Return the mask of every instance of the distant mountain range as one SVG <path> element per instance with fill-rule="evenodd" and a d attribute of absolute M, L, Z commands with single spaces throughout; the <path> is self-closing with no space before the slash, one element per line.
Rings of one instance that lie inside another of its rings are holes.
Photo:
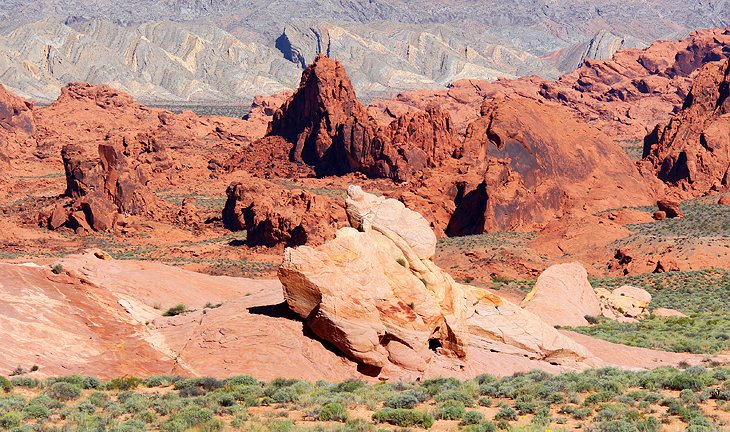
<path fill-rule="evenodd" d="M 41 101 L 55 99 L 63 85 L 71 81 L 109 83 L 145 101 L 191 102 L 244 102 L 253 96 L 295 87 L 302 68 L 321 52 L 341 61 L 349 70 L 358 93 L 366 99 L 418 88 L 440 88 L 460 78 L 492 79 L 535 74 L 551 78 L 578 66 L 585 57 L 607 59 L 619 48 L 643 47 L 655 39 L 679 38 L 698 28 L 730 25 L 730 0 L 652 0 L 644 1 L 526 0 L 502 1 L 452 0 L 436 1 L 414 0 L 162 0 L 100 0 L 80 2 L 73 0 L 4 1 L 0 5 L 0 82 L 22 96 Z"/>

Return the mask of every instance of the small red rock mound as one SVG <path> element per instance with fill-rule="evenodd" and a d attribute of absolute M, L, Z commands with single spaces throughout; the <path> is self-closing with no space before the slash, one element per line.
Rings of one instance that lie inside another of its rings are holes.
<path fill-rule="evenodd" d="M 333 237 L 337 228 L 347 222 L 343 206 L 331 198 L 321 195 L 315 195 L 309 191 L 298 189 L 287 189 L 271 182 L 257 179 L 249 179 L 245 182 L 234 182 L 227 189 L 227 199 L 223 214 L 223 223 L 233 231 L 247 230 L 247 245 L 273 247 L 279 245 L 296 246 L 306 244 L 320 244 Z"/>
<path fill-rule="evenodd" d="M 664 199 L 657 201 L 658 213 L 663 213 L 665 218 L 670 218 L 685 217 L 680 209 L 680 202 L 669 199 Z"/>
<path fill-rule="evenodd" d="M 645 141 L 644 155 L 661 180 L 676 187 L 689 196 L 698 196 L 711 192 L 727 191 L 730 186 L 730 61 L 723 61 L 710 63 L 703 67 L 694 80 L 691 91 L 685 100 L 683 107 L 660 132 L 650 135 Z"/>
<path fill-rule="evenodd" d="M 434 108 L 425 112 L 407 113 L 393 121 L 388 127 L 381 128 L 376 120 L 369 115 L 367 109 L 357 100 L 353 86 L 343 66 L 338 62 L 321 55 L 303 73 L 299 89 L 275 114 L 269 128 L 268 136 L 281 136 L 293 145 L 290 154 L 291 161 L 308 164 L 313 167 L 318 175 L 339 175 L 359 171 L 373 177 L 382 177 L 405 181 L 416 171 L 435 166 L 453 151 L 456 137 L 449 115 Z"/>
<path fill-rule="evenodd" d="M 144 153 L 136 155 L 138 159 L 126 156 L 124 150 L 113 144 L 107 142 L 99 145 L 97 156 L 82 146 L 74 144 L 65 145 L 62 152 L 67 184 L 65 195 L 73 201 L 66 211 L 61 204 L 57 205 L 47 217 L 48 228 L 54 229 L 66 225 L 78 231 L 110 231 L 116 223 L 119 214 L 134 215 L 144 215 L 159 218 L 165 213 L 166 207 L 147 187 L 147 179 L 144 165 L 137 163 Z M 159 147 L 157 151 L 164 153 Z M 131 161 L 137 162 L 136 167 Z"/>
<path fill-rule="evenodd" d="M 592 212 L 638 203 L 649 203 L 651 195 L 638 170 L 621 150 L 599 131 L 577 120 L 564 108 L 555 104 L 540 103 L 527 97 L 511 96 L 487 101 L 482 109 L 482 117 L 468 127 L 463 147 L 465 158 L 471 161 L 471 167 L 485 166 L 484 187 L 478 187 L 465 196 L 457 207 L 446 234 L 478 233 L 487 231 L 522 230 L 541 226 L 561 215 L 569 208 L 580 208 Z M 473 225 L 466 230 L 463 222 L 455 223 L 457 217 Z"/>

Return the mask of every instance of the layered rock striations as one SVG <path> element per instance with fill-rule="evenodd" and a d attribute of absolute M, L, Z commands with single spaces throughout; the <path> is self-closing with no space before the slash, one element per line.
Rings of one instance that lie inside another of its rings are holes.
<path fill-rule="evenodd" d="M 459 284 L 434 264 L 436 238 L 427 221 L 419 214 L 406 208 L 401 202 L 366 193 L 352 185 L 348 190 L 347 213 L 351 226 L 339 230 L 334 239 L 317 248 L 305 246 L 287 250 L 279 274 L 287 304 L 317 336 L 331 343 L 339 350 L 362 365 L 373 368 L 373 374 L 401 369 L 422 373 L 427 370 L 434 357 L 438 355 L 468 360 L 470 344 L 484 349 L 577 367 L 595 364 L 596 360 L 586 349 L 564 336 L 532 314 L 490 292 Z"/>

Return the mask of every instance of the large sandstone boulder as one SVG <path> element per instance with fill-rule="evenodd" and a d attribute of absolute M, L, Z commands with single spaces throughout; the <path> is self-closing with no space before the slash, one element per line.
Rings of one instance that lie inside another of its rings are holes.
<path fill-rule="evenodd" d="M 622 150 L 600 131 L 573 116 L 567 109 L 556 104 L 538 102 L 532 98 L 515 95 L 486 99 L 481 108 L 481 117 L 468 126 L 460 157 L 469 162 L 470 169 L 481 172 L 484 184 L 483 192 L 457 207 L 453 216 L 458 217 L 446 232 L 450 235 L 542 228 L 550 221 L 565 214 L 568 209 L 579 207 L 591 213 L 636 203 L 650 204 L 652 195 L 640 173 Z M 472 223 L 469 229 L 460 221 L 482 221 L 482 227 Z"/>
<path fill-rule="evenodd" d="M 522 305 L 525 309 L 534 313 L 551 325 L 570 326 L 582 326 L 590 324 L 585 317 L 590 316 L 596 317 L 602 315 L 601 304 L 588 279 L 587 271 L 580 263 L 574 262 L 572 263 L 559 264 L 548 267 L 538 278 L 534 288 L 523 300 Z"/>
<path fill-rule="evenodd" d="M 223 212 L 223 221 L 227 228 L 236 231 L 247 230 L 247 243 L 251 246 L 262 246 L 271 247 L 282 244 L 287 246 L 310 245 L 317 245 L 333 237 L 337 228 L 345 223 L 345 213 L 343 207 L 331 198 L 299 189 L 286 189 L 274 183 L 259 179 L 250 178 L 244 181 L 231 183 L 227 190 L 227 199 Z"/>
<path fill-rule="evenodd" d="M 593 289 L 588 279 L 587 271 L 579 262 L 551 265 L 539 276 L 534 288 L 523 300 L 522 307 L 536 314 L 546 322 L 556 326 L 588 326 L 590 317 L 602 317 L 625 322 L 634 322 L 648 316 L 648 308 L 652 298 L 646 290 L 631 286 L 623 286 L 612 291 L 604 288 Z"/>
<path fill-rule="evenodd" d="M 335 238 L 316 248 L 306 246 L 286 249 L 279 276 L 287 303 L 316 335 L 331 343 L 347 356 L 364 365 L 386 371 L 396 367 L 423 373 L 435 355 L 453 356 L 468 361 L 469 344 L 475 343 L 482 349 L 579 367 L 596 364 L 595 358 L 584 348 L 561 334 L 535 315 L 489 292 L 459 284 L 433 263 L 436 239 L 428 223 L 421 215 L 406 208 L 402 203 L 363 192 L 359 187 L 351 186 L 348 191 L 347 212 L 352 227 L 340 228 Z"/>

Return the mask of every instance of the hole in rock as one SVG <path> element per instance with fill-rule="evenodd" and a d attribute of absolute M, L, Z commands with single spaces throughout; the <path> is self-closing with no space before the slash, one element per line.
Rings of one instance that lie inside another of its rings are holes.
<path fill-rule="evenodd" d="M 428 340 L 429 349 L 433 351 L 437 351 L 437 349 L 442 347 L 442 344 L 440 340 L 436 338 L 432 338 Z"/>

